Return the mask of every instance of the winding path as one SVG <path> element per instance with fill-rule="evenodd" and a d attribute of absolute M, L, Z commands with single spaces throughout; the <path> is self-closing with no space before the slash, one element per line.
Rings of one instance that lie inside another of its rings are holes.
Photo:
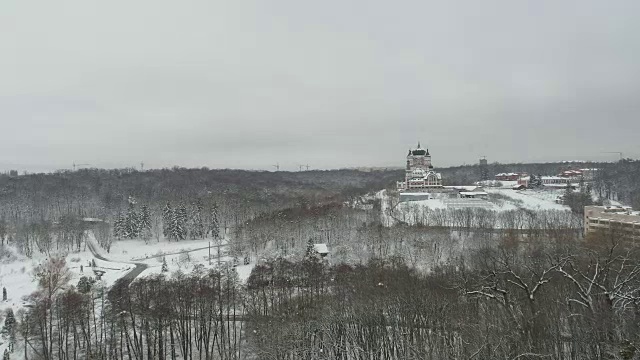
<path fill-rule="evenodd" d="M 128 285 L 135 280 L 135 278 L 148 268 L 148 265 L 143 263 L 133 262 L 135 263 L 129 263 L 135 265 L 135 268 L 130 271 L 118 280 L 124 282 Z M 103 256 L 98 250 L 99 245 L 95 243 L 94 238 L 89 235 L 85 241 L 90 251 L 96 258 L 107 262 L 118 263 L 128 263 L 126 262 L 118 261 L 114 261 Z"/>
<path fill-rule="evenodd" d="M 178 255 L 180 254 L 193 252 L 203 250 L 210 248 L 212 249 L 220 247 L 220 248 L 224 247 L 228 245 L 228 243 L 224 243 L 226 244 L 217 244 L 209 246 L 202 247 L 185 250 L 175 251 L 177 252 L 164 253 L 153 255 L 148 256 L 143 258 L 134 258 L 130 260 L 137 261 L 142 261 L 155 258 L 164 257 L 170 255 Z"/>

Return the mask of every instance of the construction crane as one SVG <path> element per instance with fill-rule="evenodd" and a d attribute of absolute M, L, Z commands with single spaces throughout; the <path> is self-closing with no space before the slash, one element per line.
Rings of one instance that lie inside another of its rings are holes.
<path fill-rule="evenodd" d="M 73 166 L 73 171 L 76 171 L 76 168 L 82 166 L 89 166 L 92 164 L 76 164 L 74 161 Z"/>
<path fill-rule="evenodd" d="M 622 152 L 614 151 L 608 151 L 604 152 L 601 153 L 604 153 L 619 154 L 619 159 L 622 160 L 623 158 L 623 154 Z"/>

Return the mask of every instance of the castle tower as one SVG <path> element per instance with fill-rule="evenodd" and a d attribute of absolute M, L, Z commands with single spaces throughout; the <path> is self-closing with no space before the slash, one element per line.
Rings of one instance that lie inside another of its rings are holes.
<path fill-rule="evenodd" d="M 413 150 L 410 149 L 406 158 L 405 181 L 398 184 L 398 189 L 403 190 L 410 190 L 414 189 L 420 191 L 421 189 L 436 188 L 442 187 L 441 180 L 441 175 L 433 170 L 432 159 L 429 150 L 422 148 L 419 142 L 418 143 L 417 148 Z"/>

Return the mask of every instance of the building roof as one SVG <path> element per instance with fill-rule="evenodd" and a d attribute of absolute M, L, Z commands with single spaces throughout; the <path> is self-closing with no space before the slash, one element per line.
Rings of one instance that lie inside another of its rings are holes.
<path fill-rule="evenodd" d="M 467 195 L 471 196 L 478 195 L 488 195 L 488 193 L 487 192 L 479 191 L 463 191 L 459 193 L 462 195 Z"/>
<path fill-rule="evenodd" d="M 430 156 L 429 151 L 427 148 L 426 150 L 422 148 L 419 141 L 417 147 L 415 150 L 411 150 L 409 151 L 409 155 L 420 156 Z"/>
<path fill-rule="evenodd" d="M 322 243 L 318 243 L 320 244 L 314 244 L 314 249 L 317 253 L 322 254 L 328 254 L 329 252 L 327 245 L 328 244 Z"/>

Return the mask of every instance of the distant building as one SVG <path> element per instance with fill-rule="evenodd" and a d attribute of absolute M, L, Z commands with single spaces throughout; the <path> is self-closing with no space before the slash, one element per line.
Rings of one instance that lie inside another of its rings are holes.
<path fill-rule="evenodd" d="M 459 197 L 462 198 L 480 198 L 484 199 L 488 198 L 488 193 L 483 191 L 463 191 L 459 193 Z"/>
<path fill-rule="evenodd" d="M 502 181 L 516 181 L 521 177 L 526 175 L 527 174 L 515 173 L 499 173 L 494 176 L 495 180 Z"/>
<path fill-rule="evenodd" d="M 314 244 L 314 249 L 318 255 L 319 253 L 319 255 L 324 258 L 325 257 L 329 254 L 329 251 L 327 245 L 324 243 L 316 243 L 318 244 Z"/>
<path fill-rule="evenodd" d="M 397 183 L 397 189 L 400 191 L 427 191 L 430 189 L 442 189 L 442 181 L 441 174 L 434 171 L 434 168 L 431 161 L 431 156 L 428 149 L 422 149 L 419 142 L 417 148 L 413 150 L 410 149 L 406 159 L 405 180 Z"/>
<path fill-rule="evenodd" d="M 488 162 L 486 158 L 487 157 L 484 157 L 479 159 L 480 178 L 481 182 L 489 179 Z"/>
<path fill-rule="evenodd" d="M 571 184 L 572 180 L 571 178 L 568 178 L 556 176 L 540 176 L 543 185 L 553 187 L 566 187 L 567 184 Z M 518 186 L 529 187 L 530 176 L 525 176 L 517 179 Z M 535 177 L 538 178 L 538 176 Z"/>
<path fill-rule="evenodd" d="M 584 228 L 585 236 L 600 231 L 616 231 L 621 237 L 636 239 L 640 239 L 640 212 L 634 211 L 629 207 L 609 206 L 585 206 L 584 217 Z"/>
<path fill-rule="evenodd" d="M 434 199 L 434 198 L 433 194 L 426 192 L 401 192 L 399 196 L 399 200 L 400 202 L 411 201 L 416 201 L 429 200 Z"/>
<path fill-rule="evenodd" d="M 594 168 L 585 168 L 581 169 L 576 169 L 566 170 L 557 175 L 560 177 L 569 178 L 575 181 L 581 181 L 579 180 L 589 181 L 593 180 L 598 169 Z"/>

